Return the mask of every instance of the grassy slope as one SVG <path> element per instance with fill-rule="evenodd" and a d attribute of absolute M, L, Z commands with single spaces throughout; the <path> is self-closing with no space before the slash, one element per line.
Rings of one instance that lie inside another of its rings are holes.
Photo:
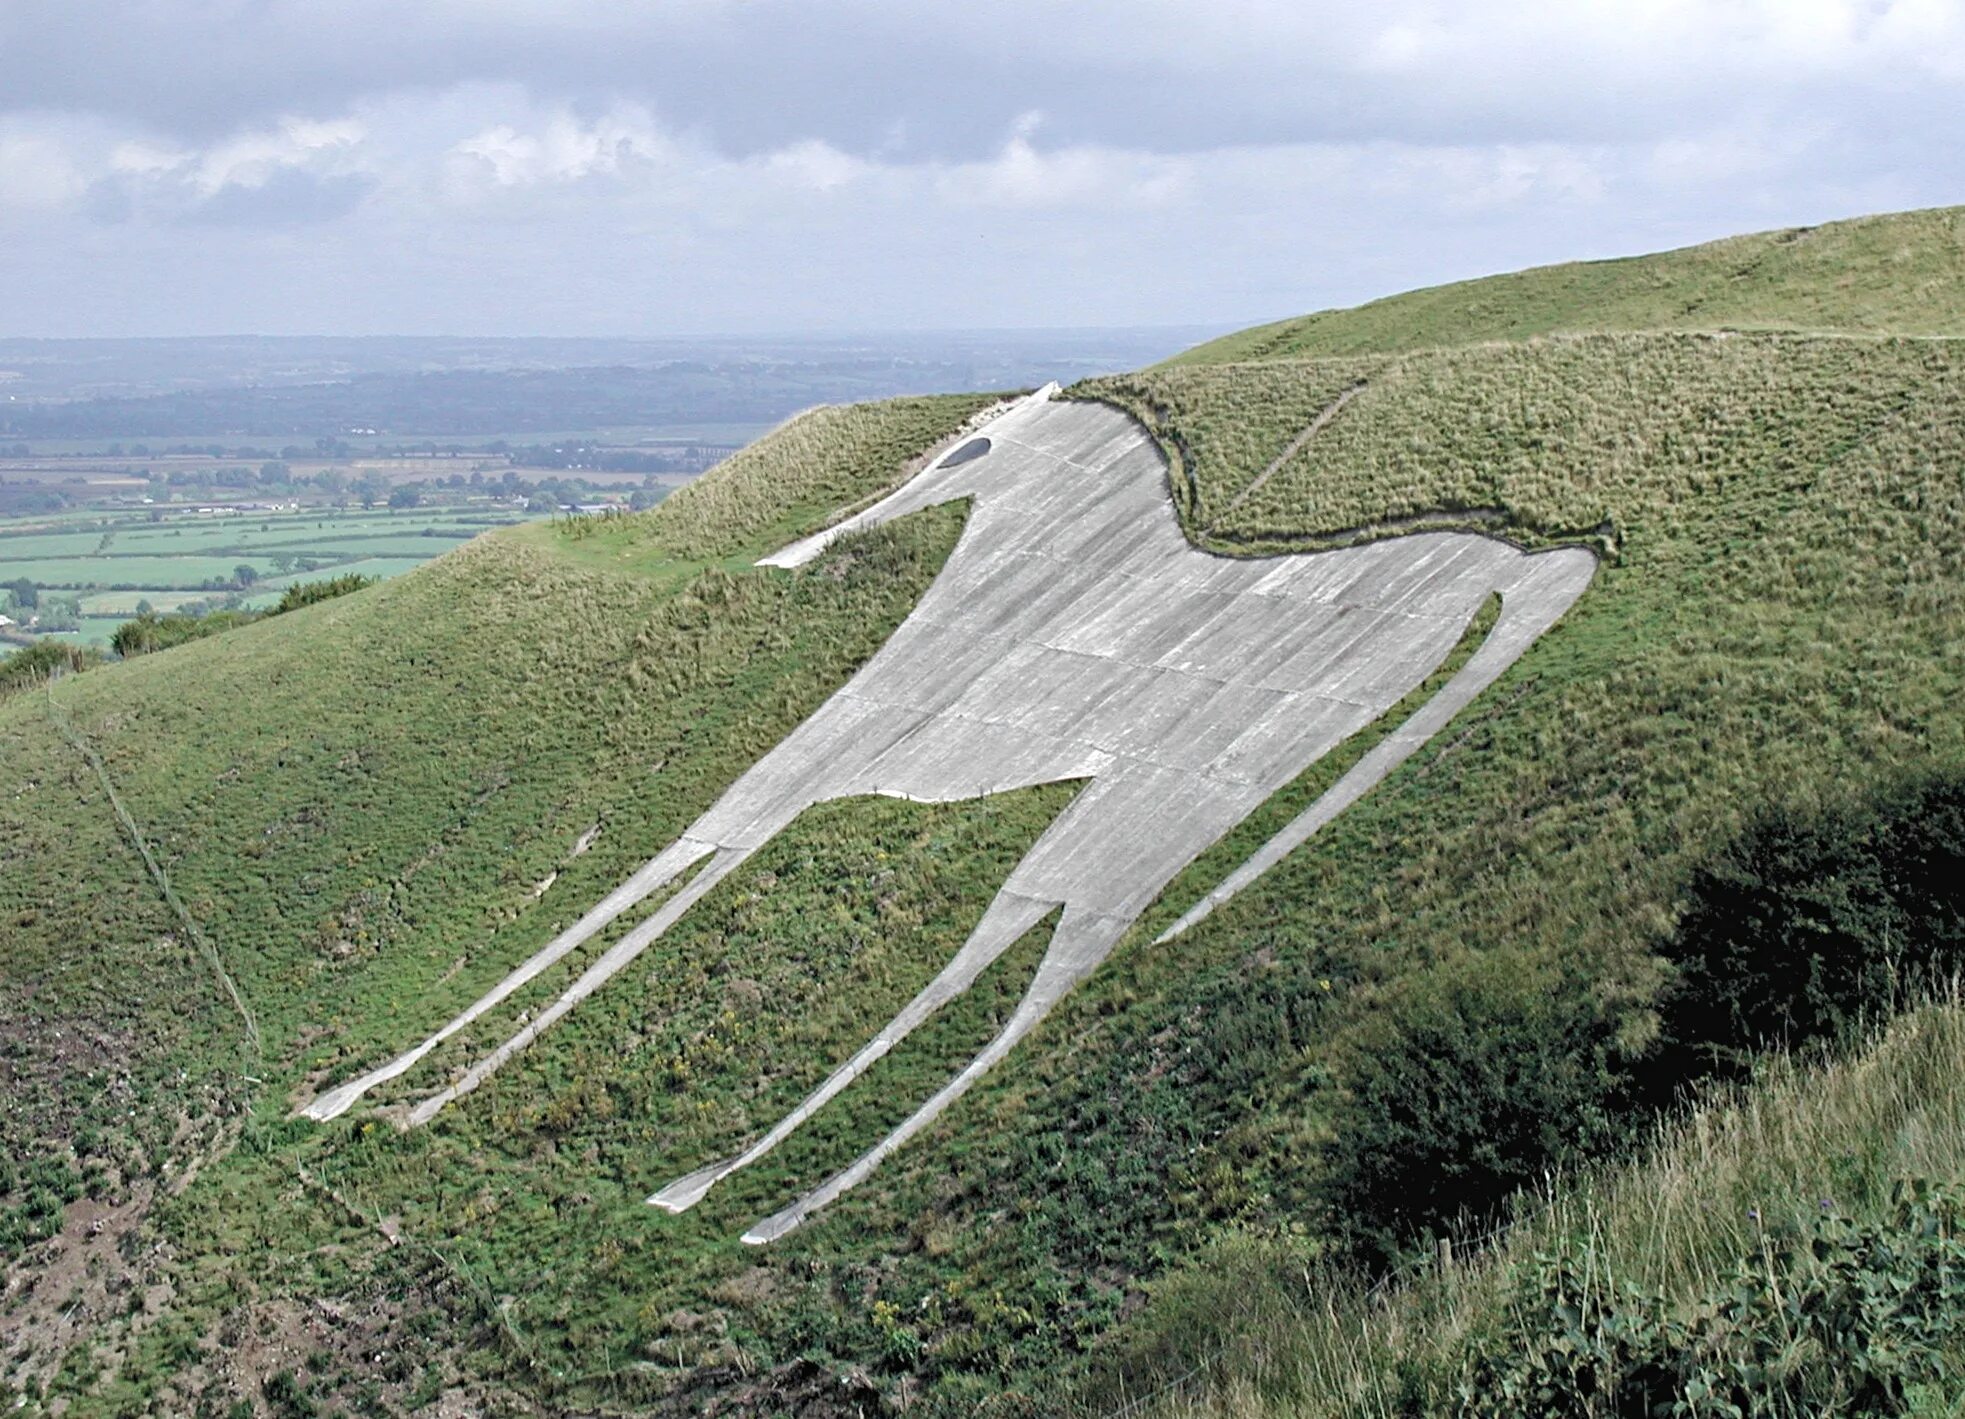
<path fill-rule="evenodd" d="M 1736 237 L 1662 254 L 1558 265 L 1441 286 L 1261 326 L 1208 342 L 1166 363 L 1179 365 L 1394 352 L 1567 332 L 1670 330 L 1730 330 L 1957 335 L 1965 323 L 1965 208 L 1943 208 Z"/>
<path fill-rule="evenodd" d="M 1058 790 L 941 808 L 849 803 L 809 816 L 634 969 L 436 1127 L 404 1138 L 359 1116 L 322 1131 L 280 1120 L 307 1075 L 372 1058 L 447 1013 L 673 834 L 746 761 L 804 715 L 905 613 L 955 533 L 954 509 L 909 520 L 795 577 L 741 571 L 741 557 L 898 477 L 898 464 L 974 407 L 950 402 L 794 426 L 747 466 L 640 520 L 500 536 L 391 586 L 57 687 L 258 1011 L 268 1058 L 245 1065 L 231 1018 L 115 836 L 94 779 L 33 699 L 0 704 L 0 917 L 9 935 L 8 1068 L 52 1083 L 56 1046 L 103 1026 L 105 1069 L 166 1100 L 252 1099 L 241 1142 L 155 1218 L 175 1299 L 101 1339 L 131 1357 L 100 1382 L 83 1347 L 57 1379 L 90 1410 L 141 1409 L 159 1387 L 236 1394 L 250 1372 L 195 1337 L 272 1330 L 318 1299 L 447 1317 L 418 1352 L 407 1319 L 385 1330 L 438 1374 L 552 1405 L 742 1394 L 760 1371 L 781 1401 L 801 1384 L 800 1355 L 953 1413 L 998 1393 L 1034 1393 L 1113 1328 L 1142 1281 L 1222 1235 L 1302 1226 L 1334 1051 L 1407 983 L 1479 952 L 1641 1020 L 1681 873 L 1759 801 L 1825 794 L 1847 779 L 1965 761 L 1958 702 L 1965 390 L 1949 343 L 1649 336 L 1555 341 L 1412 358 L 1376 380 L 1252 498 L 1226 506 L 1360 370 L 1352 359 L 1157 372 L 1104 390 L 1135 403 L 1191 455 L 1190 531 L 1230 547 L 1316 540 L 1391 514 L 1492 503 L 1525 535 L 1558 535 L 1607 512 L 1619 552 L 1575 612 L 1459 724 L 1318 839 L 1171 950 L 1142 943 L 1290 811 L 1280 800 L 1178 884 L 1095 980 L 935 1130 L 819 1223 L 763 1253 L 733 1243 L 738 1227 L 860 1149 L 986 1031 L 1031 965 L 1028 941 L 972 997 L 780 1156 L 682 1220 L 651 1217 L 638 1198 L 676 1172 L 724 1152 L 787 1104 L 935 966 L 1061 799 Z M 288 1347 L 308 1381 L 351 1403 L 366 1382 L 330 1339 Z M 67 1129 L 61 1090 L 7 1116 L 11 1145 Z M 593 851 L 569 859 L 571 842 L 598 820 Z M 388 1250 L 368 1218 L 412 1240 Z"/>
<path fill-rule="evenodd" d="M 265 1227 L 278 1199 L 323 1137 L 279 1122 L 302 1075 L 376 1053 L 461 1003 L 699 813 L 728 778 L 811 710 L 899 622 L 948 547 L 960 514 L 948 509 L 846 547 L 805 576 L 744 575 L 678 561 L 648 522 L 611 526 L 556 555 L 513 535 L 469 546 L 419 576 L 211 642 L 106 669 L 55 687 L 58 714 L 94 745 L 176 888 L 239 980 L 267 1041 L 264 1059 L 243 1052 L 237 1023 L 184 945 L 103 801 L 100 785 L 38 693 L 0 705 L 10 796 L 0 820 L 8 930 L 10 1153 L 33 1157 L 44 1138 L 73 1136 L 83 1144 L 68 1177 L 34 1181 L 65 1191 L 111 1167 L 133 1179 L 196 1150 L 169 1147 L 178 1103 L 254 1106 L 246 1143 L 163 1219 L 185 1254 L 211 1257 L 237 1246 L 236 1229 Z M 932 952 L 974 895 L 936 877 L 938 859 L 999 875 L 1057 805 L 1038 794 L 961 811 L 894 807 L 788 836 L 784 856 L 757 869 L 820 882 L 864 881 L 797 933 L 812 943 L 775 960 L 727 961 L 757 939 L 736 929 L 747 890 L 721 898 L 676 940 L 675 960 L 703 962 L 672 985 L 694 1007 L 705 969 L 731 976 L 733 1009 L 779 1011 L 770 1049 L 790 1051 L 818 1036 L 836 1049 L 860 1026 L 841 998 L 807 1001 L 813 984 L 865 976 L 873 1000 L 894 1005 L 933 971 Z M 893 463 L 868 462 L 856 423 L 920 449 L 979 403 L 949 399 L 863 413 L 813 455 L 818 470 L 875 488 L 897 476 Z M 721 1017 L 720 991 L 632 1062 L 641 1087 L 671 1092 L 685 1134 L 722 1118 L 664 1082 Z M 582 566 L 606 540 L 640 543 L 636 561 L 664 574 L 625 575 Z M 103 1038 L 104 1094 L 72 1087 L 76 1037 Z M 613 1145 L 655 1179 L 665 1154 L 644 1131 L 612 1129 Z M 540 1080 L 538 1104 L 515 1129 L 527 1152 L 567 1126 L 535 1117 L 559 1095 Z M 729 517 L 722 524 L 727 550 L 771 546 L 773 526 Z M 890 948 L 873 925 L 919 919 L 936 929 Z M 591 1175 L 538 1160 L 570 1193 L 593 1187 Z M 42 1208 L 24 1180 L 9 1209 L 24 1223 Z M 277 1277 L 250 1267 L 222 1283 L 279 1289 Z M 649 1215 L 624 1194 L 609 1201 L 639 1231 Z M 591 1244 L 597 1217 L 583 1214 L 563 1244 Z M 170 1315 L 147 1331 L 152 1349 L 175 1344 Z M 597 822 L 603 827 L 590 852 L 569 861 L 572 844 Z M 475 1157 L 450 1182 L 477 1188 Z M 558 867 L 565 874 L 535 902 L 534 889 Z M 198 1093 L 168 1086 L 182 1068 Z"/>
<path fill-rule="evenodd" d="M 1443 1269 L 1421 1268 L 1381 1297 L 1370 1297 L 1286 1243 L 1237 1237 L 1162 1283 L 1127 1341 L 1133 1383 L 1156 1397 L 1139 1411 L 1156 1419 L 1364 1419 L 1413 1413 L 1419 1395 L 1448 1413 L 1470 1357 L 1510 1343 L 1505 1327 L 1511 1306 L 1523 1303 L 1518 1280 L 1546 1256 L 1572 1256 L 1591 1274 L 1666 1296 L 1684 1316 L 1765 1257 L 1770 1237 L 1807 1233 L 1825 1209 L 1876 1221 L 1888 1217 L 1898 1179 L 1965 1179 L 1965 1010 L 1954 1002 L 1907 1015 L 1863 1055 L 1812 1070 L 1777 1061 L 1757 1083 L 1659 1131 L 1651 1156 L 1634 1166 L 1567 1181 L 1486 1254 Z M 1950 1412 L 1931 1396 L 1930 1414 Z"/>

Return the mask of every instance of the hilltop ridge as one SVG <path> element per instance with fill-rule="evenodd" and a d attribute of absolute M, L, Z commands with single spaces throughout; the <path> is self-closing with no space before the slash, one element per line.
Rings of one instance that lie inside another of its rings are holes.
<path fill-rule="evenodd" d="M 1563 333 L 1721 330 L 1950 336 L 1965 334 L 1965 207 L 1943 207 L 1737 236 L 1661 253 L 1552 265 L 1406 292 L 1345 309 L 1326 310 L 1255 327 L 1195 346 L 1154 368 L 1281 359 L 1390 353 Z"/>

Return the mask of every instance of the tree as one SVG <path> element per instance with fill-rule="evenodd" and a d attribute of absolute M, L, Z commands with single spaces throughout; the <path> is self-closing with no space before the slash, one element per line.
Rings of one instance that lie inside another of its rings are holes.
<path fill-rule="evenodd" d="M 249 564 L 239 564 L 234 568 L 233 579 L 240 587 L 251 587 L 258 579 L 258 574 L 256 568 Z"/>
<path fill-rule="evenodd" d="M 412 508 L 418 506 L 421 500 L 420 493 L 415 487 L 406 485 L 395 488 L 388 496 L 388 505 L 392 508 Z"/>
<path fill-rule="evenodd" d="M 280 552 L 272 555 L 271 559 L 278 573 L 284 575 L 292 571 L 295 563 L 295 557 L 293 553 Z"/>
<path fill-rule="evenodd" d="M 37 585 L 26 577 L 22 577 L 6 585 L 13 597 L 13 604 L 20 609 L 35 609 L 39 603 L 39 595 Z"/>
<path fill-rule="evenodd" d="M 137 616 L 142 617 L 154 615 L 154 605 L 148 598 L 141 598 L 136 605 L 135 612 Z"/>
<path fill-rule="evenodd" d="M 43 631 L 72 631 L 80 629 L 80 596 L 49 596 L 40 598 L 37 628 Z"/>

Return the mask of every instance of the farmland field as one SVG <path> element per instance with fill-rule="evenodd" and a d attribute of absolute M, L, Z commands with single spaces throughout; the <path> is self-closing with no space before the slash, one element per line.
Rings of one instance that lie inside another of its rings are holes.
<path fill-rule="evenodd" d="M 412 509 L 324 516 L 318 512 L 215 517 L 186 510 L 169 514 L 160 522 L 105 513 L 53 525 L 49 519 L 13 519 L 0 525 L 0 580 L 11 581 L 23 576 L 45 585 L 145 586 L 160 589 L 196 587 L 208 577 L 227 574 L 242 561 L 252 563 L 271 574 L 276 553 L 312 558 L 324 565 L 383 555 L 419 563 L 490 527 L 521 520 L 521 513 L 481 509 Z"/>
<path fill-rule="evenodd" d="M 152 591 L 115 591 L 92 593 L 82 597 L 81 610 L 85 618 L 96 617 L 121 618 L 137 614 L 139 602 L 147 601 L 153 610 L 162 613 L 174 611 L 186 603 L 199 600 L 209 594 L 201 591 Z"/>
<path fill-rule="evenodd" d="M 0 586 L 25 580 L 71 601 L 79 595 L 80 627 L 54 633 L 64 640 L 106 646 L 119 623 L 138 614 L 143 603 L 158 614 L 222 602 L 263 610 L 289 584 L 325 576 L 353 573 L 380 579 L 406 572 L 483 532 L 525 518 L 516 508 L 481 501 L 461 506 L 367 510 L 289 509 L 278 510 L 120 509 L 0 520 Z M 21 642 L 0 643 L 2 657 Z M 243 580 L 239 568 L 251 567 L 251 580 Z M 9 614 L 26 621 L 22 607 Z"/>

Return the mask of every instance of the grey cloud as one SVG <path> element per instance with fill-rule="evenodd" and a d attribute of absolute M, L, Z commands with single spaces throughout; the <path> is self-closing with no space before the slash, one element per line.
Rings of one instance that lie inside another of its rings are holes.
<path fill-rule="evenodd" d="M 1575 8 L 1395 0 L 1371 8 L 1272 0 L 1012 0 L 962 8 L 864 0 L 669 0 L 641 6 L 598 0 L 71 0 L 71 4 L 0 4 L 0 215 L 10 268 L 9 333 L 683 333 L 1251 321 L 1534 262 L 1644 250 L 1743 230 L 1965 198 L 1965 39 L 1958 5 L 1785 0 L 1607 0 Z"/>
<path fill-rule="evenodd" d="M 376 179 L 363 173 L 317 174 L 296 168 L 285 168 L 255 187 L 230 183 L 184 212 L 184 220 L 234 226 L 300 226 L 329 221 L 348 215 L 376 187 Z"/>
<path fill-rule="evenodd" d="M 1957 77 L 1908 58 L 1886 73 L 1863 65 L 1890 6 L 1863 6 L 1842 65 L 1756 51 L 1756 34 L 1723 16 L 1764 13 L 1753 5 L 1713 6 L 1711 23 L 1641 39 L 1620 33 L 1617 7 L 1575 7 L 1601 21 L 1510 22 L 1541 7 L 1470 6 L 1446 12 L 1411 0 L 1375 7 L 1097 1 L 1065 7 L 1029 0 L 966 8 L 851 0 L 815 6 L 807 0 L 677 0 L 657 6 L 547 4 L 540 0 L 401 5 L 391 0 L 82 0 L 66 6 L 14 5 L 0 9 L 0 89 L 15 105 L 111 112 L 194 141 L 289 112 L 339 110 L 365 94 L 490 80 L 596 104 L 628 98 L 737 155 L 817 136 L 858 154 L 884 149 L 949 159 L 986 153 L 1018 113 L 1041 108 L 1058 141 L 1125 143 L 1164 152 L 1298 141 L 1632 141 L 1699 127 L 1769 104 L 1800 111 L 1838 94 L 1851 122 L 1876 95 L 1935 92 Z"/>

